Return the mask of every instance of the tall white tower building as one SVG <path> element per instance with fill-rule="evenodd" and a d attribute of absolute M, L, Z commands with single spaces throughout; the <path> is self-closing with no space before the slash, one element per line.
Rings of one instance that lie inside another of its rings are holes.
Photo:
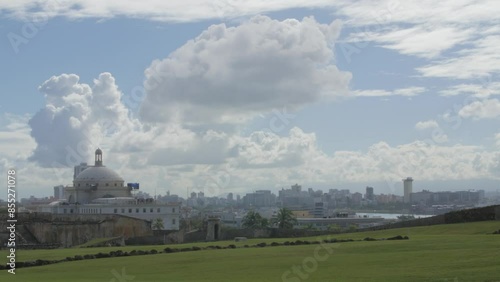
<path fill-rule="evenodd" d="M 412 186 L 413 179 L 410 177 L 405 178 L 407 179 L 403 179 L 404 187 L 404 203 L 410 203 L 411 200 Z"/>

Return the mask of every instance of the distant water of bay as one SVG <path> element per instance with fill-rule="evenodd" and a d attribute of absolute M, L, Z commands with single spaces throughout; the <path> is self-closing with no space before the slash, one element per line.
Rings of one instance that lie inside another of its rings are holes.
<path fill-rule="evenodd" d="M 381 217 L 387 219 L 398 219 L 398 216 L 404 215 L 400 213 L 356 213 L 356 217 L 364 217 L 365 215 L 370 218 L 375 217 Z M 425 215 L 413 214 L 413 216 L 416 218 L 421 218 L 430 217 L 434 215 Z M 406 215 L 412 215 L 412 214 L 403 214 Z"/>

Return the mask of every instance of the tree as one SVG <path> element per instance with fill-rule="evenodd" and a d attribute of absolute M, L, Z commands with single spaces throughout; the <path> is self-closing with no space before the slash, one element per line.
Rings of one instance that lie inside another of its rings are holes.
<path fill-rule="evenodd" d="M 297 220 L 291 210 L 290 210 L 286 208 L 280 208 L 277 215 L 275 221 L 280 229 L 289 229 L 293 228 L 294 225 L 297 224 Z"/>
<path fill-rule="evenodd" d="M 354 224 L 352 224 L 348 227 L 348 231 L 351 232 L 355 232 L 358 228 L 358 226 Z"/>
<path fill-rule="evenodd" d="M 163 220 L 160 218 L 156 218 L 153 223 L 152 226 L 153 230 L 159 230 L 164 229 L 164 227 Z"/>
<path fill-rule="evenodd" d="M 268 227 L 269 223 L 267 219 L 262 217 L 258 212 L 253 211 L 249 211 L 244 217 L 242 221 L 242 223 L 243 227 L 250 228 L 264 228 Z"/>

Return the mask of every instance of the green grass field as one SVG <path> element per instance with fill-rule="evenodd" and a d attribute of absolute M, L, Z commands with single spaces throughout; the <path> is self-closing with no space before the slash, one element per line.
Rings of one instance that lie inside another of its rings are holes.
<path fill-rule="evenodd" d="M 406 281 L 500 281 L 500 235 L 490 234 L 495 230 L 500 229 L 500 221 L 461 224 L 454 224 L 335 235 L 331 237 L 340 239 L 344 238 L 361 239 L 366 237 L 385 238 L 397 235 L 409 236 L 410 240 L 335 243 L 323 245 L 282 246 L 259 248 L 243 248 L 245 244 L 251 245 L 263 242 L 269 243 L 274 242 L 294 241 L 298 239 L 253 239 L 246 242 L 235 243 L 230 241 L 220 242 L 186 244 L 169 246 L 179 248 L 197 246 L 202 247 L 212 245 L 226 246 L 233 243 L 241 248 L 150 255 L 97 259 L 59 263 L 50 265 L 16 269 L 16 275 L 8 274 L 6 270 L 2 270 L 0 281 L 211 281 Z M 61 259 L 69 256 L 109 252 L 113 250 L 162 250 L 167 246 L 127 246 L 127 247 L 81 248 L 46 250 L 18 251 L 18 261 L 41 259 Z M 316 238 L 299 238 L 303 240 L 319 240 L 327 236 Z"/>

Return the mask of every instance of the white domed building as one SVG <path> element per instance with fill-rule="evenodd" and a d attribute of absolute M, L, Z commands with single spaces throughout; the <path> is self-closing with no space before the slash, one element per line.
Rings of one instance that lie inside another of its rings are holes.
<path fill-rule="evenodd" d="M 124 185 L 124 179 L 117 173 L 113 170 L 103 165 L 102 152 L 99 148 L 95 153 L 95 166 L 89 166 L 75 176 L 72 187 L 66 187 L 65 192 L 66 197 L 69 203 L 75 203 L 86 204 L 100 198 L 132 197 L 131 190 L 133 189 Z"/>
<path fill-rule="evenodd" d="M 65 200 L 54 202 L 41 208 L 41 212 L 46 212 L 58 214 L 76 214 L 80 215 L 85 214 L 93 215 L 98 214 L 112 214 L 133 217 L 157 223 L 161 219 L 160 229 L 167 230 L 179 230 L 180 218 L 180 203 L 157 203 L 152 199 L 137 199 L 133 197 L 132 190 L 139 188 L 138 183 L 130 183 L 126 185 L 124 179 L 117 173 L 113 170 L 103 165 L 103 157 L 101 149 L 95 150 L 95 162 L 94 166 L 88 166 L 84 163 L 75 167 L 75 171 L 73 185 L 64 187 L 64 196 Z"/>

